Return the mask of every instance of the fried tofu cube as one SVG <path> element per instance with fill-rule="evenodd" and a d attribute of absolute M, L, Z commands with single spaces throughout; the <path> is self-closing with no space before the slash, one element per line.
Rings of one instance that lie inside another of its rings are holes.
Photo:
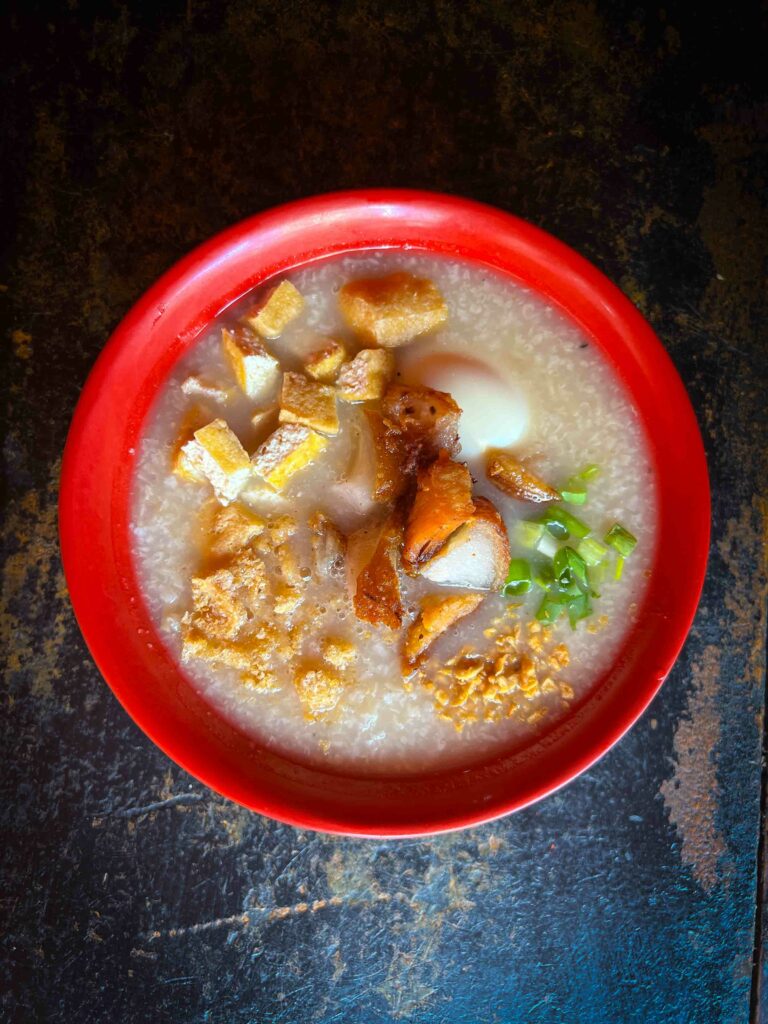
<path fill-rule="evenodd" d="M 344 682 L 339 676 L 323 667 L 305 668 L 299 669 L 294 678 L 294 684 L 299 697 L 306 709 L 305 713 L 308 718 L 314 718 L 325 714 L 333 710 L 338 704 L 344 689 Z"/>
<path fill-rule="evenodd" d="M 338 397 L 348 402 L 358 402 L 381 399 L 395 371 L 395 358 L 393 353 L 384 349 L 363 349 L 349 362 L 342 367 L 337 380 L 337 391 Z"/>
<path fill-rule="evenodd" d="M 268 292 L 262 301 L 253 307 L 243 318 L 261 336 L 270 339 L 279 337 L 290 322 L 300 314 L 304 306 L 304 298 L 289 281 L 285 280 Z"/>
<path fill-rule="evenodd" d="M 244 327 L 237 327 L 232 331 L 222 328 L 222 345 L 224 353 L 234 373 L 241 390 L 252 400 L 257 401 L 272 391 L 279 375 L 279 364 L 277 359 L 267 350 L 259 339 L 254 337 Z"/>
<path fill-rule="evenodd" d="M 339 297 L 340 311 L 351 328 L 367 342 L 387 348 L 398 347 L 439 326 L 447 320 L 448 312 L 444 299 L 438 288 L 429 280 L 404 272 L 397 272 L 380 278 L 360 279 L 349 283 L 342 288 Z"/>
<path fill-rule="evenodd" d="M 210 550 L 212 555 L 221 556 L 236 553 L 249 544 L 252 539 L 262 533 L 265 527 L 265 521 L 250 509 L 239 503 L 234 503 L 218 510 L 213 519 L 211 530 L 212 537 Z"/>
<path fill-rule="evenodd" d="M 252 457 L 252 465 L 257 474 L 276 490 L 281 490 L 296 473 L 305 467 L 327 448 L 327 438 L 306 426 L 291 423 L 279 426 L 256 451 Z"/>
<path fill-rule="evenodd" d="M 337 669 L 343 669 L 347 667 L 355 661 L 357 657 L 357 649 L 351 642 L 337 637 L 325 637 L 321 643 L 321 650 L 324 660 Z"/>
<path fill-rule="evenodd" d="M 177 450 L 174 456 L 172 465 L 174 474 L 180 478 L 188 482 L 203 483 L 206 479 L 205 475 L 198 469 L 193 464 L 182 447 Z"/>
<path fill-rule="evenodd" d="M 200 474 L 210 482 L 220 502 L 225 505 L 234 500 L 251 475 L 251 463 L 238 438 L 224 420 L 218 419 L 195 431 L 193 439 L 183 446 L 182 451 L 192 471 Z"/>
<path fill-rule="evenodd" d="M 206 476 L 192 464 L 183 450 L 184 446 L 193 439 L 195 431 L 206 424 L 210 420 L 211 412 L 206 410 L 203 406 L 196 405 L 187 409 L 182 419 L 177 437 L 172 448 L 172 467 L 174 474 L 186 481 L 198 483 L 206 482 Z"/>
<path fill-rule="evenodd" d="M 339 429 L 339 421 L 336 406 L 336 397 L 333 387 L 309 380 L 300 373 L 286 372 L 283 377 L 280 402 L 279 423 L 298 423 L 328 435 L 335 435 Z"/>
<path fill-rule="evenodd" d="M 346 348 L 342 343 L 332 338 L 328 338 L 322 347 L 310 354 L 305 363 L 305 369 L 307 374 L 314 379 L 323 383 L 332 383 L 336 378 L 342 364 L 347 358 Z"/>

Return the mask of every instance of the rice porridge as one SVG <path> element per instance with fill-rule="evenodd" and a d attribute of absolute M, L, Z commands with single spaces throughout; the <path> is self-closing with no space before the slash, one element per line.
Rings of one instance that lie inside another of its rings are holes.
<path fill-rule="evenodd" d="M 609 665 L 635 616 L 653 561 L 656 514 L 654 479 L 640 424 L 623 388 L 603 358 L 578 329 L 539 297 L 488 269 L 445 258 L 385 251 L 339 257 L 307 267 L 260 288 L 224 313 L 179 362 L 151 411 L 139 451 L 132 503 L 132 530 L 141 588 L 159 632 L 190 682 L 218 712 L 267 746 L 297 760 L 370 774 L 408 773 L 479 760 L 528 741 L 568 712 Z"/>

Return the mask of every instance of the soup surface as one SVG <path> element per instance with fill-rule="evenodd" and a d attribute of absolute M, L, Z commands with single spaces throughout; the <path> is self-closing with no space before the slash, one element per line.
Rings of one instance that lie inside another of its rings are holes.
<path fill-rule="evenodd" d="M 379 252 L 337 258 L 291 273 L 277 295 L 262 287 L 222 315 L 176 366 L 149 418 L 137 458 L 132 523 L 137 567 L 146 602 L 162 636 L 192 684 L 224 715 L 267 746 L 299 760 L 367 773 L 407 773 L 477 761 L 529 741 L 585 696 L 613 659 L 638 610 L 653 559 L 656 505 L 652 468 L 638 419 L 611 367 L 575 326 L 533 293 L 482 267 L 419 254 Z"/>

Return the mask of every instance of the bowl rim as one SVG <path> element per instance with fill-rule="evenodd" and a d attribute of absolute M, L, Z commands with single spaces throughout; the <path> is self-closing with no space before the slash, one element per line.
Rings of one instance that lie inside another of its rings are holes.
<path fill-rule="evenodd" d="M 556 238 L 512 214 L 462 197 L 405 189 L 373 189 L 330 193 L 288 203 L 259 213 L 210 238 L 174 265 L 139 298 L 114 331 L 87 378 L 66 439 L 60 482 L 59 527 L 63 567 L 76 617 L 98 669 L 131 718 L 175 762 L 213 790 L 249 808 L 292 825 L 340 834 L 382 837 L 434 834 L 489 821 L 531 804 L 575 778 L 606 753 L 637 720 L 658 691 L 680 652 L 696 611 L 705 576 L 710 530 L 710 491 L 702 439 L 688 395 L 664 347 L 634 305 L 596 267 Z M 130 550 L 129 511 L 136 448 L 148 410 L 172 367 L 216 315 L 262 281 L 317 260 L 347 252 L 384 248 L 427 251 L 490 266 L 529 286 L 568 315 L 600 347 L 632 398 L 648 435 L 658 488 L 657 546 L 651 579 L 636 624 L 629 630 L 615 662 L 565 720 L 513 755 L 495 755 L 483 764 L 387 778 L 301 765 L 265 750 L 211 710 L 190 688 L 153 627 L 139 590 Z"/>

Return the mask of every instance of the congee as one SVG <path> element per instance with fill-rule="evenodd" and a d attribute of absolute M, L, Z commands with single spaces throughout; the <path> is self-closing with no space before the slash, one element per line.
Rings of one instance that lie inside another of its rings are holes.
<path fill-rule="evenodd" d="M 481 266 L 441 257 L 385 251 L 339 257 L 308 266 L 260 287 L 221 316 L 179 361 L 151 411 L 137 456 L 132 517 L 137 568 L 144 596 L 160 634 L 190 682 L 219 713 L 266 746 L 296 760 L 367 774 L 407 773 L 477 761 L 529 742 L 585 698 L 612 660 L 637 614 L 652 564 L 656 514 L 654 476 L 641 425 L 621 383 L 596 347 L 563 315 L 532 292 Z"/>

